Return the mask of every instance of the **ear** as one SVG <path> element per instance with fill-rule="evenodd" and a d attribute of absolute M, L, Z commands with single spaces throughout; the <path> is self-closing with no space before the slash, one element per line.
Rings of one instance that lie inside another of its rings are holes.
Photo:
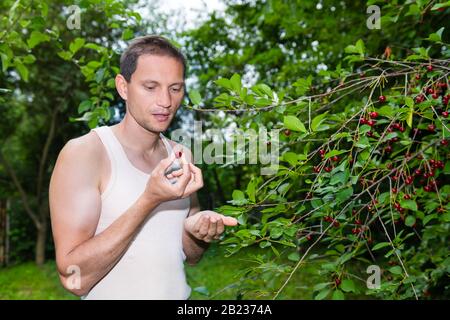
<path fill-rule="evenodd" d="M 116 89 L 121 97 L 126 101 L 127 99 L 127 87 L 128 83 L 124 77 L 120 74 L 118 74 L 117 76 L 116 74 L 115 81 Z"/>

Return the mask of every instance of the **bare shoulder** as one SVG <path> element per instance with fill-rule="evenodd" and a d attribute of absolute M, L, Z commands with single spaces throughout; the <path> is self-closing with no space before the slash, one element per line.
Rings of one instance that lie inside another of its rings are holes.
<path fill-rule="evenodd" d="M 90 131 L 90 132 L 82 136 L 69 140 L 62 149 L 58 157 L 57 166 L 63 166 L 64 168 L 73 169 L 77 171 L 82 171 L 86 173 L 96 173 L 101 166 L 102 161 L 106 155 L 100 139 L 94 131 Z"/>

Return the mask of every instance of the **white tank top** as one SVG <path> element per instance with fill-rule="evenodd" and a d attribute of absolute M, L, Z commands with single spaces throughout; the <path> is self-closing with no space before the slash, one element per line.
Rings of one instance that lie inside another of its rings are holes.
<path fill-rule="evenodd" d="M 124 254 L 117 263 L 91 290 L 83 299 L 162 299 L 166 300 L 177 299 L 186 299 L 190 296 L 191 290 L 187 283 L 184 268 L 184 262 L 186 258 L 182 245 L 182 238 L 184 223 L 190 208 L 190 199 L 188 197 L 162 203 L 150 214 Z M 111 173 L 109 182 L 101 196 L 101 213 L 95 234 L 102 232 L 131 206 L 144 191 L 150 175 L 136 168 L 129 160 L 122 146 L 110 127 L 104 126 L 93 129 L 98 135 L 104 145 L 111 163 Z M 160 134 L 168 153 L 173 152 L 172 148 L 164 136 Z"/>

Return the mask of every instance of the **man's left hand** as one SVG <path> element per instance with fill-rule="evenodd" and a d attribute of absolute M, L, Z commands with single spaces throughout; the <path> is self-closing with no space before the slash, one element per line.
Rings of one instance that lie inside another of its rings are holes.
<path fill-rule="evenodd" d="M 203 241 L 208 243 L 214 240 L 219 239 L 221 234 L 224 232 L 225 226 L 235 226 L 239 223 L 235 218 L 226 216 L 209 210 L 204 210 L 206 211 L 201 211 L 187 218 L 186 218 L 184 226 L 186 231 L 196 238 Z"/>

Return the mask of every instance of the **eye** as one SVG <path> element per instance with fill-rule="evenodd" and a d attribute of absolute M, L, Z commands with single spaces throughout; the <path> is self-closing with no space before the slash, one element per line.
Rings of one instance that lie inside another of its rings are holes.
<path fill-rule="evenodd" d="M 148 86 L 144 87 L 149 90 L 153 90 L 156 88 L 154 87 L 146 87 Z"/>
<path fill-rule="evenodd" d="M 180 92 L 181 90 L 181 88 L 171 88 L 171 91 L 176 92 Z"/>

